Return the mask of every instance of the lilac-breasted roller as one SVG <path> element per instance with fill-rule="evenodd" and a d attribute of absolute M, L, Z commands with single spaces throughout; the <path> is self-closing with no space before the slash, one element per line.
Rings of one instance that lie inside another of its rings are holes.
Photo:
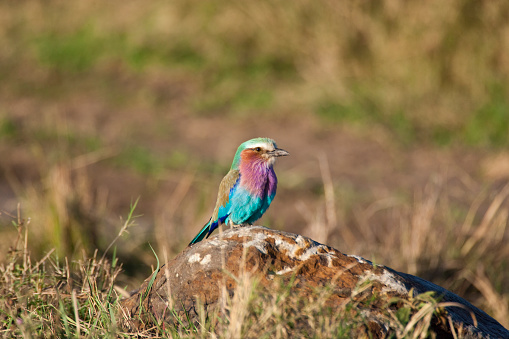
<path fill-rule="evenodd" d="M 208 237 L 222 223 L 229 225 L 244 225 L 251 224 L 260 218 L 269 207 L 276 194 L 277 184 L 277 178 L 273 168 L 274 163 L 277 157 L 289 155 L 287 151 L 277 148 L 275 141 L 269 138 L 255 138 L 242 143 L 237 150 L 230 170 L 220 183 L 216 204 L 210 219 L 192 241 L 189 245 L 194 244 Z"/>

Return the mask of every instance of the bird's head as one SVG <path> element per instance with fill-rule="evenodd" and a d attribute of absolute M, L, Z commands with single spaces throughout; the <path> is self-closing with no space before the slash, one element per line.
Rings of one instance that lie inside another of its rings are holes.
<path fill-rule="evenodd" d="M 255 161 L 262 162 L 268 165 L 272 165 L 275 161 L 277 157 L 290 155 L 288 154 L 290 153 L 282 149 L 278 148 L 275 141 L 269 138 L 254 138 L 243 143 L 238 147 L 231 169 L 238 169 L 240 161 Z"/>

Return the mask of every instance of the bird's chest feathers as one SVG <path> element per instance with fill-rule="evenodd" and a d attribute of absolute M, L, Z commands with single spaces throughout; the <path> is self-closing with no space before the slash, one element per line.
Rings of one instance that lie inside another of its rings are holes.
<path fill-rule="evenodd" d="M 249 192 L 250 195 L 262 198 L 275 194 L 277 182 L 276 176 L 272 166 L 262 159 L 259 159 L 252 157 L 242 161 L 239 167 L 240 173 L 240 187 Z"/>

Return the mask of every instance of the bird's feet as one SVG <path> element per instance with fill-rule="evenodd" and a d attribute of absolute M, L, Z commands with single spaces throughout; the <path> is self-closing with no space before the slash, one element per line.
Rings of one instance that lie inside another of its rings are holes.
<path fill-rule="evenodd" d="M 246 223 L 236 224 L 234 223 L 230 220 L 228 224 L 230 227 L 230 229 L 235 228 L 241 227 L 245 227 L 250 225 L 252 224 Z"/>

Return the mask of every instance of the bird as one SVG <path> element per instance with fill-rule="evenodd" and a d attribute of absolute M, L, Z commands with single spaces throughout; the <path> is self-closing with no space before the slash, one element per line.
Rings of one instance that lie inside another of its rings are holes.
<path fill-rule="evenodd" d="M 269 207 L 275 196 L 277 188 L 277 178 L 273 166 L 278 157 L 290 155 L 287 151 L 277 147 L 276 142 L 272 139 L 264 137 L 247 140 L 239 146 L 235 154 L 230 170 L 222 180 L 219 187 L 215 207 L 209 220 L 192 240 L 188 246 L 195 244 L 210 236 L 213 231 L 223 223 L 231 227 L 251 225 L 263 215 Z"/>

